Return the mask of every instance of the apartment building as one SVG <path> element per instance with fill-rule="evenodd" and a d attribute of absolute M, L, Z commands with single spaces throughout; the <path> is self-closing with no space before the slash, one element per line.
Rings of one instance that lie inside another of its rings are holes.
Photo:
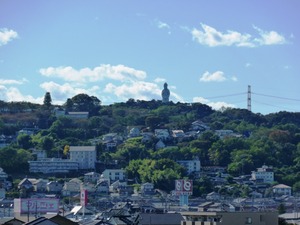
<path fill-rule="evenodd" d="M 97 159 L 96 156 L 96 147 L 94 146 L 70 146 L 70 151 L 69 149 L 70 156 L 70 160 L 74 161 L 79 163 L 79 169 L 85 170 L 94 169 L 95 169 L 95 164 Z"/>

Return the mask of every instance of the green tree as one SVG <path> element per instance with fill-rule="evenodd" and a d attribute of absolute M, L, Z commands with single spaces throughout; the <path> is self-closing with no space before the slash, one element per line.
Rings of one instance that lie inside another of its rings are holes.
<path fill-rule="evenodd" d="M 92 116 L 99 114 L 99 113 L 101 102 L 98 98 L 94 96 L 90 96 L 82 93 L 75 96 L 71 98 L 72 103 L 72 107 L 74 111 L 87 111 L 91 114 L 89 115 Z M 70 100 L 69 102 L 69 104 L 68 101 L 64 104 L 66 105 L 70 104 Z"/>
<path fill-rule="evenodd" d="M 68 98 L 65 104 L 64 105 L 67 112 L 73 111 L 73 108 L 74 104 L 72 100 L 73 99 Z"/>
<path fill-rule="evenodd" d="M 31 158 L 31 154 L 27 151 L 23 149 L 19 149 L 14 147 L 9 146 L 0 149 L 0 167 L 4 169 L 7 173 L 18 173 L 22 174 L 27 172 L 28 170 L 28 162 Z"/>
<path fill-rule="evenodd" d="M 284 214 L 286 212 L 286 208 L 284 204 L 282 203 L 280 203 L 278 207 L 278 214 Z"/>
<path fill-rule="evenodd" d="M 19 134 L 17 138 L 18 145 L 22 148 L 27 149 L 31 148 L 33 146 L 32 144 L 32 140 L 30 135 L 26 134 Z"/>
<path fill-rule="evenodd" d="M 42 148 L 48 152 L 51 151 L 54 146 L 54 140 L 53 138 L 49 136 L 45 136 L 42 141 Z"/>
<path fill-rule="evenodd" d="M 163 119 L 161 117 L 157 116 L 148 116 L 147 118 L 146 116 L 145 123 L 147 127 L 149 127 L 153 132 L 154 130 L 155 129 L 159 127 L 159 126 L 163 121 Z"/>
<path fill-rule="evenodd" d="M 45 108 L 48 109 L 50 109 L 52 105 L 52 100 L 50 92 L 46 92 L 46 94 L 45 94 L 43 103 Z"/>

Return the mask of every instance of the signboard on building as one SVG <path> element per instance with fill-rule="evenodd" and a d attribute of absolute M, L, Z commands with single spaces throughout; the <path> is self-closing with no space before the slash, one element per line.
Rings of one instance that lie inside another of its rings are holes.
<path fill-rule="evenodd" d="M 177 195 L 192 195 L 193 191 L 193 184 L 192 180 L 186 180 L 182 179 L 180 180 L 176 180 L 175 183 L 175 189 L 174 194 Z"/>
<path fill-rule="evenodd" d="M 87 204 L 88 198 L 87 200 L 88 195 L 87 190 L 83 189 L 82 188 L 80 195 L 80 200 L 81 206 L 86 206 Z"/>
<path fill-rule="evenodd" d="M 22 214 L 33 213 L 58 213 L 59 211 L 59 199 L 53 198 L 29 198 L 25 199 L 19 198 L 21 199 L 14 199 L 14 212 Z"/>

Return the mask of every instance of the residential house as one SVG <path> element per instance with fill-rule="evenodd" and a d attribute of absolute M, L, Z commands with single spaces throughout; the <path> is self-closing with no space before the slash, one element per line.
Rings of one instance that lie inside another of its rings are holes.
<path fill-rule="evenodd" d="M 126 180 L 126 175 L 125 170 L 121 169 L 107 169 L 103 171 L 102 176 L 103 178 L 109 180 L 111 184 L 112 183 L 116 181 L 125 182 Z"/>
<path fill-rule="evenodd" d="M 26 178 L 22 179 L 18 185 L 18 189 L 24 189 L 28 190 L 32 188 L 33 190 L 33 183 L 36 182 L 36 179 L 32 178 Z"/>
<path fill-rule="evenodd" d="M 55 116 L 58 117 L 65 116 L 66 115 L 66 111 L 63 109 L 59 107 L 55 107 L 53 111 Z"/>
<path fill-rule="evenodd" d="M 273 225 L 278 224 L 278 212 L 261 211 L 257 212 L 244 212 L 246 211 L 238 212 L 214 211 L 208 211 L 210 212 L 204 211 L 186 211 L 181 213 L 184 219 L 181 221 L 181 225 L 241 225 L 245 224 L 266 225 Z"/>
<path fill-rule="evenodd" d="M 191 126 L 191 130 L 196 131 L 197 131 L 204 132 L 202 131 L 210 130 L 210 127 L 206 124 L 200 120 L 195 120 L 197 121 L 192 122 Z"/>
<path fill-rule="evenodd" d="M 283 184 L 280 184 L 276 185 L 272 187 L 273 193 L 276 196 L 280 196 L 284 195 L 291 196 L 292 194 L 292 188 L 289 186 Z"/>
<path fill-rule="evenodd" d="M 159 139 L 164 140 L 168 139 L 170 136 L 168 129 L 155 129 L 154 132 L 155 137 Z"/>
<path fill-rule="evenodd" d="M 77 178 L 74 178 L 69 181 L 64 183 L 63 189 L 62 192 L 63 196 L 69 196 L 75 193 L 80 193 L 81 188 L 82 186 L 82 181 Z"/>
<path fill-rule="evenodd" d="M 47 183 L 50 181 L 42 179 L 39 179 L 33 182 L 33 187 L 35 192 L 46 192 L 47 188 L 46 189 Z"/>
<path fill-rule="evenodd" d="M 95 172 L 90 172 L 85 174 L 84 175 L 84 182 L 86 182 L 97 183 L 97 182 L 100 178 L 100 174 Z"/>
<path fill-rule="evenodd" d="M 109 181 L 107 180 L 102 180 L 98 182 L 95 187 L 96 188 L 96 192 L 102 194 L 108 194 L 109 192 Z"/>
<path fill-rule="evenodd" d="M 57 181 L 51 181 L 47 183 L 46 186 L 46 191 L 50 193 L 60 193 L 62 191 L 63 187 L 63 183 L 61 183 Z"/>
<path fill-rule="evenodd" d="M 156 150 L 161 149 L 166 147 L 166 146 L 162 140 L 161 139 L 155 144 L 155 148 Z"/>
<path fill-rule="evenodd" d="M 142 195 L 153 195 L 155 193 L 154 184 L 152 183 L 146 182 L 148 183 L 145 183 L 141 184 L 140 190 Z"/>
<path fill-rule="evenodd" d="M 149 142 L 153 139 L 154 133 L 152 132 L 142 132 L 142 142 L 144 143 L 145 142 Z"/>
<path fill-rule="evenodd" d="M 273 167 L 269 167 L 265 165 L 264 164 L 261 168 L 257 168 L 257 170 L 256 171 L 252 171 L 251 176 L 251 180 L 255 181 L 259 183 L 273 183 L 274 181 L 274 176 Z"/>
<path fill-rule="evenodd" d="M 69 149 L 70 156 L 70 160 L 73 161 L 74 161 L 79 163 L 79 169 L 85 170 L 94 169 L 95 169 L 95 164 L 97 160 L 96 150 L 96 146 L 70 146 L 70 151 Z"/>
<path fill-rule="evenodd" d="M 28 135 L 32 135 L 36 133 L 35 132 L 38 130 L 34 128 L 24 128 L 20 130 L 17 132 L 17 135 L 24 134 Z"/>
<path fill-rule="evenodd" d="M 130 129 L 128 137 L 130 138 L 137 137 L 141 136 L 141 133 L 139 128 L 135 127 L 131 129 Z"/>
<path fill-rule="evenodd" d="M 74 160 L 57 158 L 40 158 L 34 161 L 28 161 L 29 165 L 29 171 L 32 173 L 55 174 L 56 173 L 68 173 L 72 171 L 77 171 L 79 168 L 79 162 L 78 162 Z"/>
<path fill-rule="evenodd" d="M 79 225 L 79 223 L 73 221 L 68 219 L 65 217 L 59 215 L 58 215 L 51 216 L 44 216 L 36 218 L 28 222 L 22 224 L 31 225 Z M 49 217 L 51 218 L 48 218 Z"/>
<path fill-rule="evenodd" d="M 119 184 L 117 188 L 117 193 L 118 191 L 119 195 L 127 196 L 132 194 L 134 193 L 134 189 L 133 186 L 130 186 L 124 183 L 120 183 L 118 180 L 117 182 L 119 182 Z"/>
<path fill-rule="evenodd" d="M 172 130 L 172 137 L 175 139 L 180 141 L 181 140 L 186 137 L 186 136 L 183 130 Z"/>
<path fill-rule="evenodd" d="M 102 136 L 102 143 L 108 151 L 115 148 L 117 145 L 123 142 L 123 138 L 119 135 L 116 133 L 109 133 Z"/>
<path fill-rule="evenodd" d="M 23 225 L 25 222 L 21 220 L 14 218 L 9 217 L 7 218 L 2 218 L 5 219 L 5 223 L 3 220 L 0 220 L 0 224 L 7 225 Z"/>
<path fill-rule="evenodd" d="M 215 192 L 210 192 L 210 193 L 206 195 L 206 200 L 211 201 L 216 201 L 220 200 L 221 196 L 219 193 Z"/>

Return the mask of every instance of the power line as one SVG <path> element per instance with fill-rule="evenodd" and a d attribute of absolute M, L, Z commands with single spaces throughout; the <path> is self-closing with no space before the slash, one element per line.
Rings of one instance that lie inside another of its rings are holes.
<path fill-rule="evenodd" d="M 292 101 L 300 101 L 300 99 L 296 99 L 284 97 L 275 96 L 271 95 L 264 94 L 252 92 L 252 94 L 257 95 L 268 97 L 280 99 Z"/>
<path fill-rule="evenodd" d="M 253 102 L 263 105 L 265 105 L 277 108 L 281 109 L 285 109 L 293 111 L 298 111 L 294 109 L 293 109 L 283 106 L 279 106 L 267 103 L 257 101 L 253 101 Z"/>
<path fill-rule="evenodd" d="M 240 95 L 244 95 L 247 93 L 245 92 L 241 92 L 243 93 L 239 93 L 233 94 L 225 95 L 210 97 L 205 97 L 205 99 L 209 99 L 222 98 L 236 96 Z"/>

